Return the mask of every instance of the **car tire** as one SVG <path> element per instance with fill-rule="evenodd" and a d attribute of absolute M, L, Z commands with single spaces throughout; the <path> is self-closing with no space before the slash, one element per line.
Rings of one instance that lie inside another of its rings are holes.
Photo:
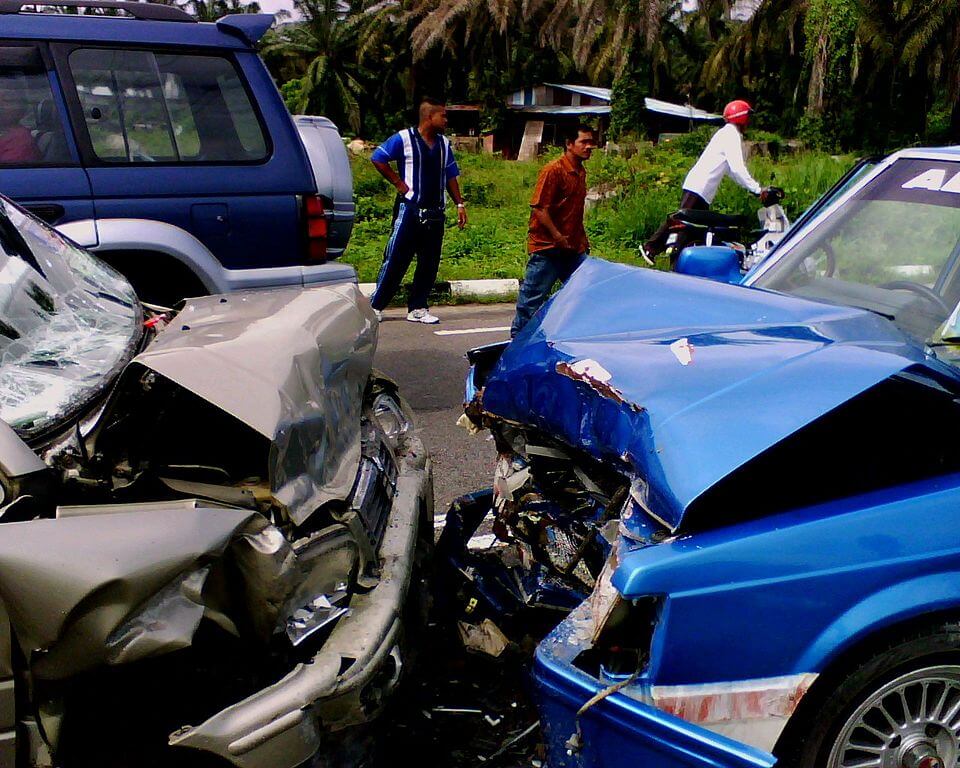
<path fill-rule="evenodd" d="M 775 751 L 781 768 L 844 768 L 855 765 L 875 765 L 879 768 L 891 765 L 939 765 L 932 757 L 939 756 L 943 765 L 956 766 L 960 757 L 960 738 L 956 732 L 960 714 L 960 623 L 944 623 L 903 635 L 875 647 L 857 659 L 849 659 L 841 671 L 824 675 L 805 698 L 780 740 Z"/>

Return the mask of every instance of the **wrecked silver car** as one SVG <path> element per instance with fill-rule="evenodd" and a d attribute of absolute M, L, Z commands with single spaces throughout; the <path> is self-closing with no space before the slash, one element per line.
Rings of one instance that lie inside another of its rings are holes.
<path fill-rule="evenodd" d="M 0 622 L 0 766 L 230 764 L 247 767 L 292 768 L 320 754 L 323 765 L 344 760 L 353 735 L 377 715 L 403 674 L 408 646 L 422 614 L 419 574 L 433 531 L 431 466 L 394 384 L 372 370 L 378 323 L 355 285 L 262 291 L 190 299 L 178 312 L 143 307 L 123 277 L 5 199 L 0 197 Z"/>

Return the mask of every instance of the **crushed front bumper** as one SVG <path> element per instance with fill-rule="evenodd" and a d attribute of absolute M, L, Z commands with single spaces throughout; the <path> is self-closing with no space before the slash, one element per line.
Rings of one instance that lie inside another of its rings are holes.
<path fill-rule="evenodd" d="M 402 664 L 400 653 L 403 610 L 410 587 L 421 521 L 426 520 L 432 535 L 433 504 L 431 463 L 418 437 L 409 437 L 400 456 L 400 469 L 390 517 L 380 548 L 381 572 L 379 584 L 367 593 L 355 595 L 350 605 L 351 613 L 342 618 L 311 662 L 297 665 L 280 681 L 210 717 L 200 725 L 184 727 L 171 735 L 169 744 L 209 751 L 242 768 L 295 768 L 321 750 L 329 734 L 365 722 L 376 715 L 377 703 L 397 682 Z"/>
<path fill-rule="evenodd" d="M 577 711 L 605 689 L 601 683 L 569 662 L 571 637 L 562 624 L 538 646 L 533 674 L 536 699 L 550 768 L 681 768 L 770 768 L 777 762 L 773 755 L 694 725 L 619 692 L 611 693 L 584 712 L 579 718 L 579 738 L 571 739 L 578 731 Z"/>

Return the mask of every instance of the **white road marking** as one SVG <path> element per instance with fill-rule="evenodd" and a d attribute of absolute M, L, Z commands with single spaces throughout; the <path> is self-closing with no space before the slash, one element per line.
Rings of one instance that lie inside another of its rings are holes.
<path fill-rule="evenodd" d="M 468 543 L 468 549 L 475 550 L 489 549 L 495 546 L 506 546 L 506 542 L 498 541 L 496 534 L 486 534 L 472 537 Z"/>
<path fill-rule="evenodd" d="M 434 331 L 434 335 L 442 336 L 463 335 L 483 333 L 502 332 L 509 331 L 511 326 L 498 326 L 500 327 L 476 328 L 453 330 L 442 330 Z"/>

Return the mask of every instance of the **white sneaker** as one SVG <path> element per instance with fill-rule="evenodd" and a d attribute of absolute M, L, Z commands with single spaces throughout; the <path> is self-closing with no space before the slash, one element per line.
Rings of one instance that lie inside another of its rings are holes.
<path fill-rule="evenodd" d="M 411 322 L 417 322 L 427 324 L 434 324 L 439 323 L 439 318 L 430 314 L 428 310 L 423 308 L 419 308 L 409 312 L 406 319 Z"/>
<path fill-rule="evenodd" d="M 380 321 L 381 323 L 383 316 L 383 312 L 380 310 L 374 309 L 374 312 L 379 323 Z"/>

